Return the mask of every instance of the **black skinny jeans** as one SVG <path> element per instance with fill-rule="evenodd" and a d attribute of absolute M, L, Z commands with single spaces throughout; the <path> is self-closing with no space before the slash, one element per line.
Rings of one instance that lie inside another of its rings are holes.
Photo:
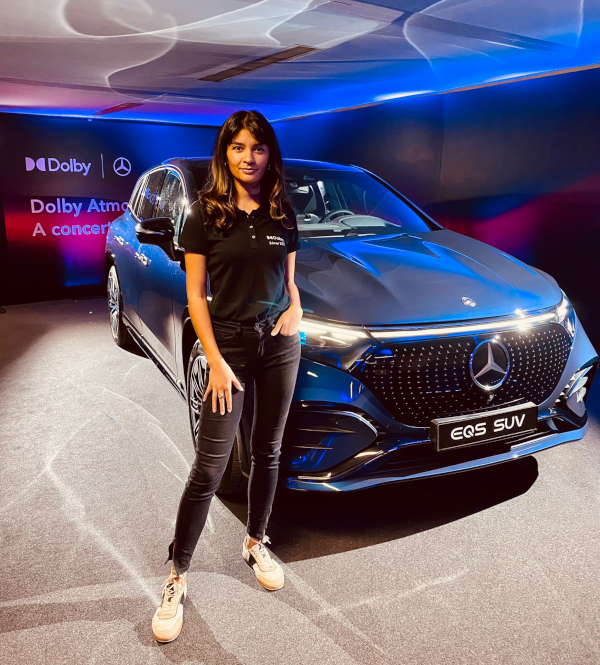
<path fill-rule="evenodd" d="M 213 319 L 213 329 L 220 352 L 244 388 L 250 381 L 254 381 L 255 404 L 250 446 L 251 464 L 248 488 L 248 519 L 246 529 L 250 537 L 263 539 L 277 484 L 281 443 L 295 386 L 301 353 L 299 333 L 289 336 L 279 333 L 272 337 L 271 332 L 281 312 L 271 317 L 253 325 Z M 232 410 L 221 416 L 219 399 L 216 413 L 212 412 L 212 392 L 201 405 L 199 428 L 195 459 L 179 504 L 174 537 L 169 547 L 168 562 L 171 558 L 177 574 L 183 574 L 188 570 L 192 556 L 206 521 L 211 501 L 226 468 L 242 413 L 245 394 L 232 384 Z"/>

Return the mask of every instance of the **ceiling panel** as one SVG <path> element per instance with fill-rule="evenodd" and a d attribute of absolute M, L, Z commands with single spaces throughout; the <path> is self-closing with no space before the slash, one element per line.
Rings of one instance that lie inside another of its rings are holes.
<path fill-rule="evenodd" d="M 104 111 L 104 117 L 219 124 L 237 108 L 257 108 L 272 121 L 361 105 L 417 94 L 427 94 L 547 72 L 594 65 L 600 61 L 599 34 L 600 0 L 388 0 L 202 0 L 172 0 L 168 3 L 151 0 L 21 0 L 17 3 L 0 0 L 0 110 L 6 111 L 90 116 Z M 252 62 L 297 46 L 311 47 L 312 53 L 257 68 Z M 237 66 L 250 71 L 222 80 L 201 80 Z"/>

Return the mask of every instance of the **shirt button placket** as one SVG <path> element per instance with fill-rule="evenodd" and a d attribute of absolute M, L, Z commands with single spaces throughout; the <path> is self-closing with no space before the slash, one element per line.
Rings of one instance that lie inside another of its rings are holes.
<path fill-rule="evenodd" d="M 251 236 L 251 247 L 254 248 L 258 248 L 258 242 L 257 242 L 255 233 L 253 233 L 254 228 L 254 224 L 250 224 L 249 227 L 249 232 Z M 253 216 L 251 213 L 249 216 L 249 220 L 253 221 Z"/>

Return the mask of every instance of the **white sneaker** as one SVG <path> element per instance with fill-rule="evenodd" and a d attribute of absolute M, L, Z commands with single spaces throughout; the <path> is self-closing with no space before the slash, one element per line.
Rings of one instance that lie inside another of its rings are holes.
<path fill-rule="evenodd" d="M 244 537 L 242 551 L 242 555 L 244 559 L 254 570 L 259 583 L 268 590 L 277 590 L 284 586 L 284 573 L 282 568 L 277 562 L 273 561 L 264 543 L 271 542 L 266 534 L 263 539 L 250 548 L 247 547 L 247 536 Z"/>
<path fill-rule="evenodd" d="M 172 567 L 171 574 L 165 581 L 163 585 L 163 598 L 161 606 L 156 611 L 152 620 L 152 629 L 155 637 L 159 642 L 164 643 L 172 641 L 178 637 L 181 631 L 183 623 L 183 608 L 182 604 L 187 595 L 187 576 L 177 577 Z"/>

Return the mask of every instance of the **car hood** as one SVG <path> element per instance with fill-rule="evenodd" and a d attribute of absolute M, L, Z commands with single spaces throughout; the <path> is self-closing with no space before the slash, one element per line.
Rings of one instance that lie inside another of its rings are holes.
<path fill-rule="evenodd" d="M 300 290 L 303 309 L 306 313 L 334 321 L 367 325 L 399 325 L 471 320 L 512 314 L 516 309 L 534 310 L 556 305 L 561 299 L 561 290 L 550 276 L 486 244 L 463 235 L 445 229 L 425 233 L 378 236 L 302 238 L 302 249 L 297 253 L 296 283 Z M 464 305 L 462 298 L 468 298 L 476 303 L 474 307 Z"/>

